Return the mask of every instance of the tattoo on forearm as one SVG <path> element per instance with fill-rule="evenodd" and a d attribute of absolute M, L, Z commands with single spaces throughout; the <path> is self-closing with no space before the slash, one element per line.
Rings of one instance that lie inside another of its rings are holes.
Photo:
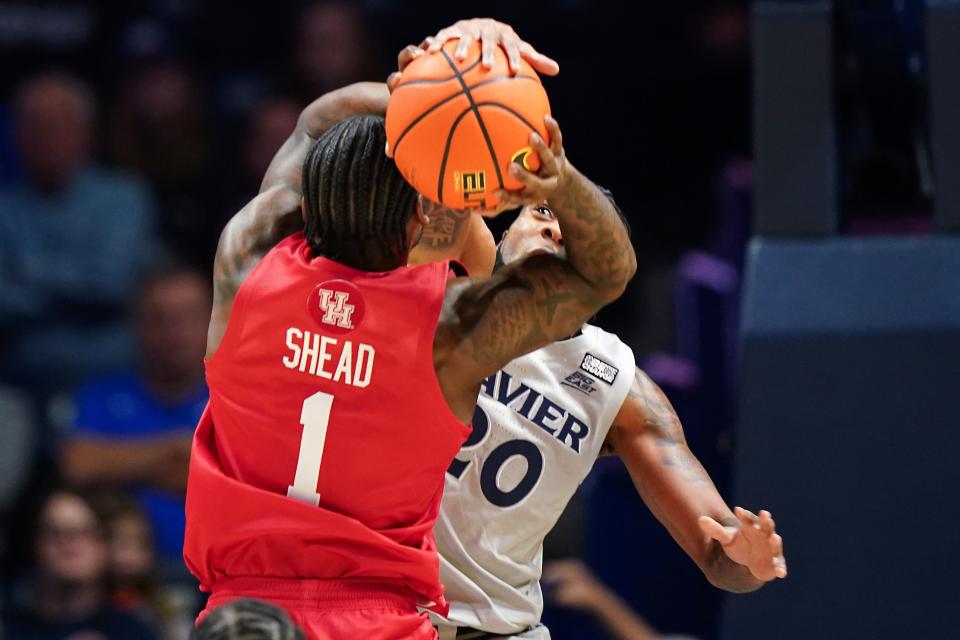
<path fill-rule="evenodd" d="M 667 466 L 675 468 L 682 472 L 684 480 L 690 484 L 711 483 L 710 478 L 699 462 L 687 448 L 681 423 L 675 411 L 664 393 L 645 373 L 638 369 L 635 373 L 634 382 L 628 394 L 642 402 L 645 406 L 644 414 L 645 428 L 654 435 L 656 444 L 662 451 L 661 463 Z"/>
<path fill-rule="evenodd" d="M 712 483 L 707 473 L 689 451 L 686 447 L 669 450 L 665 450 L 661 462 L 666 466 L 676 468 L 682 472 L 684 481 L 690 484 L 701 484 Z"/>
<path fill-rule="evenodd" d="M 544 318 L 548 324 L 553 323 L 556 312 L 561 305 L 570 304 L 575 304 L 578 300 L 578 296 L 572 291 L 561 286 L 557 286 L 551 282 L 548 278 L 541 278 L 540 295 L 536 297 L 535 302 L 536 306 L 543 309 L 544 314 Z"/>
<path fill-rule="evenodd" d="M 505 363 L 517 356 L 571 333 L 586 320 L 593 308 L 587 300 L 588 294 L 576 289 L 569 264 L 553 256 L 537 256 L 522 263 L 508 267 L 472 300 L 464 300 L 470 308 L 490 308 L 481 316 L 485 325 L 482 332 L 483 339 L 474 342 L 474 358 L 485 364 Z M 492 305 L 494 297 L 500 298 Z"/>
<path fill-rule="evenodd" d="M 684 439 L 681 423 L 675 411 L 663 392 L 642 370 L 636 368 L 633 383 L 627 394 L 640 401 L 644 406 L 644 413 L 647 429 L 657 433 L 658 444 L 668 445 L 682 443 Z"/>
<path fill-rule="evenodd" d="M 557 190 L 548 203 L 562 217 L 561 222 L 569 258 L 584 277 L 600 289 L 611 283 L 621 283 L 629 279 L 636 267 L 635 257 L 626 230 L 615 207 L 598 187 L 571 167 L 571 175 L 565 188 Z"/>
<path fill-rule="evenodd" d="M 530 345 L 548 342 L 546 337 L 535 322 L 531 323 L 527 310 L 522 303 L 501 305 L 496 312 L 488 315 L 484 321 L 490 324 L 485 332 L 486 338 L 474 344 L 474 357 L 481 363 L 493 365 L 509 359 L 512 355 L 523 352 Z"/>

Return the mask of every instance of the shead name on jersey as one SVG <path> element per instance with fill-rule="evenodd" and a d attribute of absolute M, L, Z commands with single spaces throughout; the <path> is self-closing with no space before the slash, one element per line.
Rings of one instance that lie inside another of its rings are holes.
<path fill-rule="evenodd" d="M 286 332 L 286 347 L 289 353 L 282 358 L 285 367 L 337 382 L 361 388 L 368 386 L 372 377 L 376 350 L 371 345 L 364 343 L 355 344 L 349 340 L 342 340 L 290 326 Z"/>

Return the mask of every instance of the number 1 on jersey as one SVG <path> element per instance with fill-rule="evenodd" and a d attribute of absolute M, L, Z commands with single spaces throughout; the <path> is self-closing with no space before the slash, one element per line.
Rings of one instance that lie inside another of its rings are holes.
<path fill-rule="evenodd" d="M 318 392 L 304 400 L 300 421 L 303 427 L 297 466 L 293 485 L 288 487 L 287 496 L 315 506 L 319 505 L 320 496 L 317 490 L 321 462 L 334 395 Z"/>

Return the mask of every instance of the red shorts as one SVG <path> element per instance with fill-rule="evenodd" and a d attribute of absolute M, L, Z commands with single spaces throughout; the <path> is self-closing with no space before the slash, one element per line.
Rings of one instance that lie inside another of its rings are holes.
<path fill-rule="evenodd" d="M 436 640 L 438 636 L 427 615 L 418 612 L 412 592 L 405 587 L 377 581 L 250 578 L 245 577 L 220 579 L 214 586 L 206 608 L 200 615 L 197 622 L 214 609 L 238 598 L 254 598 L 271 603 L 283 609 L 304 632 L 308 640 L 347 640 Z"/>

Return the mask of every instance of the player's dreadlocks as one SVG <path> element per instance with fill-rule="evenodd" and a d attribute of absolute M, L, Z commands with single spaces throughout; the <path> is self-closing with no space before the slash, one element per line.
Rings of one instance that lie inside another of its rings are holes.
<path fill-rule="evenodd" d="M 241 599 L 229 603 L 210 612 L 192 633 L 191 640 L 304 640 L 304 635 L 281 609 L 265 602 L 251 599 Z"/>
<path fill-rule="evenodd" d="M 306 156 L 303 168 L 303 190 L 306 212 L 304 234 L 314 253 L 360 269 L 385 270 L 399 266 L 404 262 L 407 250 L 406 225 L 415 208 L 416 192 L 402 177 L 391 158 L 385 155 L 386 136 L 384 118 L 375 116 L 355 116 L 342 121 L 323 134 L 313 145 Z"/>

